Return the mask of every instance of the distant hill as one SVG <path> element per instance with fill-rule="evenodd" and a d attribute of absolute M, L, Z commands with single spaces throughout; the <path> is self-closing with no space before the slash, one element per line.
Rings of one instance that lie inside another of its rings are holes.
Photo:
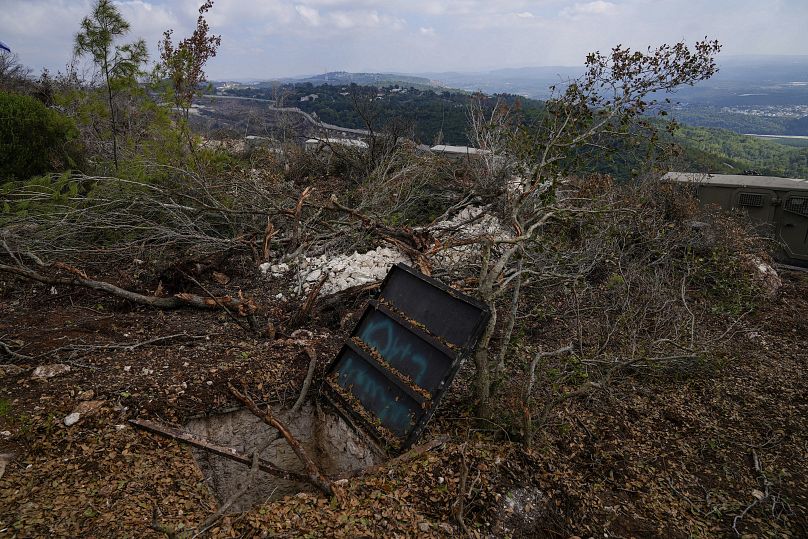
<path fill-rule="evenodd" d="M 240 87 L 219 90 L 225 95 L 272 100 L 282 97 L 280 106 L 297 107 L 327 123 L 352 128 L 367 128 L 362 115 L 356 109 L 356 102 L 366 103 L 365 117 L 374 117 L 374 129 L 378 130 L 393 120 L 402 120 L 411 127 L 412 135 L 418 142 L 431 145 L 438 142 L 468 145 L 468 106 L 472 98 L 469 93 L 432 88 L 422 89 L 398 85 L 381 86 L 338 83 L 332 78 L 329 84 L 314 84 L 310 82 L 276 83 L 271 87 Z M 669 142 L 675 142 L 683 148 L 684 154 L 677 168 L 687 171 L 727 173 L 753 169 L 766 174 L 808 178 L 808 148 L 791 146 L 732 132 L 719 126 L 709 128 L 684 125 Z M 647 155 L 626 148 L 606 160 L 595 151 L 584 160 L 587 169 L 626 177 L 639 170 Z M 518 101 L 526 123 L 538 119 L 544 102 L 507 93 L 496 96 L 513 105 Z M 748 116 L 753 120 L 773 131 L 783 131 L 786 120 Z M 803 121 L 790 120 L 797 129 Z M 487 102 L 491 105 L 497 100 L 491 97 Z"/>
<path fill-rule="evenodd" d="M 453 72 L 425 73 L 420 75 L 436 80 L 446 87 L 461 89 L 470 92 L 480 91 L 487 94 L 508 93 L 536 99 L 545 99 L 551 96 L 550 86 L 564 87 L 569 80 L 579 77 L 584 71 L 583 67 L 565 66 L 545 66 L 543 67 L 507 68 L 481 72 Z"/>
<path fill-rule="evenodd" d="M 273 88 L 281 84 L 311 84 L 315 86 L 324 85 L 333 85 L 340 86 L 354 84 L 364 86 L 371 86 L 379 88 L 393 86 L 422 89 L 440 89 L 444 86 L 438 81 L 425 77 L 405 74 L 387 73 L 356 73 L 340 71 L 321 74 L 246 82 L 213 82 L 214 86 L 218 89 Z"/>
<path fill-rule="evenodd" d="M 302 83 L 310 83 L 314 85 L 328 84 L 331 85 L 340 85 L 353 84 L 380 87 L 394 86 L 407 87 L 413 87 L 421 89 L 436 88 L 438 86 L 437 82 L 426 77 L 389 73 L 361 73 L 339 72 L 331 72 L 323 74 L 294 79 L 289 82 Z"/>

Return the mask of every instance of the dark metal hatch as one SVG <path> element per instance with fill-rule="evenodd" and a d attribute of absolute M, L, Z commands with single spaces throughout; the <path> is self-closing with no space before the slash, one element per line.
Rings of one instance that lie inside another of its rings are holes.
<path fill-rule="evenodd" d="M 457 372 L 461 362 L 474 348 L 491 315 L 484 304 L 443 284 L 403 264 L 395 264 L 383 281 L 377 299 L 370 301 L 350 337 L 327 369 L 323 394 L 339 412 L 364 430 L 393 453 L 405 450 L 417 440 Z"/>

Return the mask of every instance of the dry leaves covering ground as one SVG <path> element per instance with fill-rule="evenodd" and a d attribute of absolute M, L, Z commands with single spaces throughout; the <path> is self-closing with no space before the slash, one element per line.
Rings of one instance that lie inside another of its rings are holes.
<path fill-rule="evenodd" d="M 425 436 L 448 432 L 454 440 L 416 460 L 342 485 L 344 495 L 331 501 L 310 492 L 262 505 L 244 514 L 226 516 L 207 532 L 215 537 L 419 537 L 464 535 L 456 514 L 462 498 L 463 522 L 473 536 L 584 537 L 736 537 L 808 537 L 808 319 L 808 274 L 788 274 L 779 296 L 746 321 L 732 355 L 677 379 L 665 374 L 622 381 L 619 386 L 565 406 L 527 453 L 498 427 L 485 429 L 467 418 L 469 409 L 468 378 L 462 375 Z M 273 401 L 294 401 L 308 363 L 303 346 L 315 345 L 320 361 L 317 380 L 345 334 L 333 324 L 311 323 L 311 333 L 269 341 L 250 338 L 225 317 L 192 311 L 160 312 L 138 308 L 85 291 L 50 291 L 6 282 L 0 291 L 0 336 L 32 360 L 15 360 L 16 368 L 3 369 L 0 387 L 0 453 L 14 453 L 0 480 L 0 537 L 162 537 L 151 525 L 155 521 L 180 533 L 193 529 L 215 510 L 216 503 L 186 447 L 127 427 L 126 419 L 136 416 L 178 423 L 190 416 L 233 405 L 225 390 L 227 380 L 244 380 L 254 394 Z M 62 346 L 57 360 L 71 365 L 71 371 L 47 380 L 31 380 L 32 367 L 55 362 L 53 354 L 39 355 Z M 82 401 L 102 401 L 68 428 L 62 420 Z M 76 345 L 107 345 L 126 342 L 130 348 L 76 349 Z M 171 334 L 180 336 L 132 348 L 136 343 Z"/>

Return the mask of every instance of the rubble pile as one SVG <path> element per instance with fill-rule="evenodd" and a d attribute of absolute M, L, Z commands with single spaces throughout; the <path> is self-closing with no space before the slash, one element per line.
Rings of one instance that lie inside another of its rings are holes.
<path fill-rule="evenodd" d="M 451 239 L 458 240 L 464 240 L 484 236 L 490 236 L 494 238 L 506 238 L 512 234 L 503 227 L 497 217 L 487 212 L 485 207 L 467 207 L 450 219 L 438 222 L 431 227 L 432 233 L 438 238 L 445 242 Z M 468 261 L 470 257 L 478 257 L 480 253 L 479 245 L 473 244 L 468 244 L 451 247 L 435 255 L 434 261 L 438 266 L 448 269 Z"/>
<path fill-rule="evenodd" d="M 324 295 L 332 294 L 348 288 L 381 280 L 385 277 L 392 265 L 399 262 L 411 264 L 410 258 L 393 248 L 380 246 L 373 250 L 363 253 L 344 254 L 332 256 L 326 254 L 316 257 L 304 257 L 299 268 L 299 280 L 295 292 L 299 294 L 305 294 L 325 276 L 327 276 L 320 293 Z M 264 274 L 279 277 L 291 269 L 289 264 L 263 264 L 260 268 Z"/>
<path fill-rule="evenodd" d="M 296 267 L 298 271 L 293 293 L 297 295 L 305 294 L 326 275 L 320 295 L 332 294 L 348 288 L 382 280 L 393 265 L 400 262 L 412 264 L 410 257 L 391 247 L 380 247 L 364 253 L 341 254 L 335 255 L 325 254 L 315 257 L 302 257 L 298 267 L 293 263 L 264 263 L 259 268 L 265 276 L 276 278 L 282 277 Z M 450 219 L 438 222 L 429 229 L 435 236 L 443 241 L 452 239 L 461 240 L 483 236 L 492 236 L 496 238 L 508 237 L 511 233 L 502 226 L 498 218 L 486 212 L 486 207 L 467 207 Z M 468 244 L 449 248 L 435 255 L 432 259 L 438 267 L 450 268 L 466 262 L 471 257 L 479 256 L 479 245 Z"/>

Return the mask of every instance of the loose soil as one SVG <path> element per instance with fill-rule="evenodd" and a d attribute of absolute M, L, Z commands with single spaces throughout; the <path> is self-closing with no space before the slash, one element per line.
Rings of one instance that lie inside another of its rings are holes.
<path fill-rule="evenodd" d="M 465 366 L 425 434 L 426 439 L 448 432 L 453 440 L 415 460 L 342 483 L 343 496 L 330 500 L 310 491 L 257 505 L 247 512 L 228 515 L 205 533 L 215 536 L 344 537 L 462 536 L 464 524 L 472 536 L 580 537 L 734 537 L 808 537 L 808 274 L 786 272 L 780 294 L 742 321 L 731 355 L 678 378 L 665 373 L 628 379 L 583 401 L 569 401 L 528 451 L 509 439 L 507 429 L 471 418 L 470 364 Z M 360 298 L 306 324 L 303 331 L 269 340 L 251 337 L 225 314 L 187 310 L 165 312 L 139 307 L 88 290 L 52 289 L 7 280 L 0 282 L 0 339 L 31 360 L 0 358 L 0 363 L 15 364 L 0 373 L 0 454 L 13 454 L 0 477 L 0 537 L 162 537 L 165 530 L 193 530 L 216 510 L 216 501 L 188 447 L 129 427 L 127 420 L 136 416 L 180 425 L 195 416 L 232 410 L 235 404 L 226 383 L 244 384 L 255 398 L 289 407 L 296 399 L 308 366 L 307 345 L 317 350 L 318 366 L 310 395 L 316 398 L 325 367 L 349 333 L 338 324 L 362 305 Z M 277 291 L 234 278 L 229 293 L 248 288 L 270 318 L 282 316 L 291 309 L 273 298 Z M 46 380 L 31 379 L 34 367 L 53 363 L 70 364 L 71 371 Z M 67 428 L 63 421 L 82 401 L 102 401 L 75 424 Z M 458 516 L 458 490 L 464 485 L 462 525 Z"/>

